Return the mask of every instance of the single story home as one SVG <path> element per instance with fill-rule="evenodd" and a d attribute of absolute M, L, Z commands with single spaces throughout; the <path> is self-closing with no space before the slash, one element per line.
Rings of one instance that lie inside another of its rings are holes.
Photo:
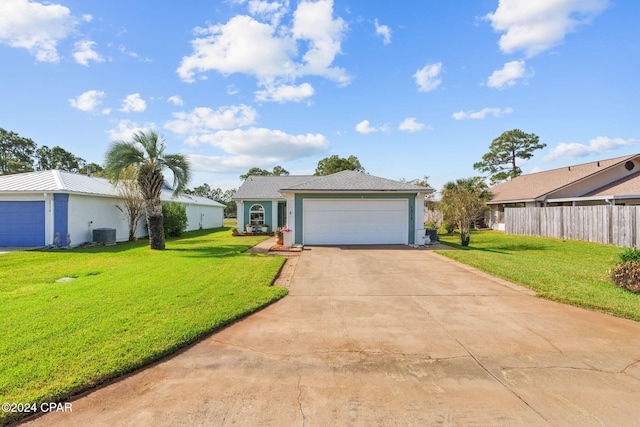
<path fill-rule="evenodd" d="M 116 241 L 120 242 L 128 240 L 128 217 L 117 207 L 123 205 L 116 188 L 105 178 L 83 175 L 57 170 L 49 170 L 0 176 L 0 246 L 40 246 L 53 245 L 58 234 L 60 246 L 74 246 L 93 240 L 93 230 L 103 228 L 116 229 Z M 167 202 L 177 202 L 185 205 L 188 219 L 187 230 L 214 228 L 223 226 L 224 205 L 206 198 L 187 195 L 183 195 L 173 198 L 171 188 L 163 188 L 161 199 Z M 143 217 L 135 234 L 137 238 L 147 236 L 146 222 Z M 67 234 L 71 239 L 67 242 Z"/>
<path fill-rule="evenodd" d="M 285 225 L 292 230 L 292 244 L 309 245 L 386 244 L 421 244 L 420 235 L 424 236 L 424 195 L 434 191 L 429 188 L 382 178 L 355 171 L 343 171 L 331 175 L 323 176 L 250 176 L 243 183 L 233 197 L 238 209 L 238 228 L 243 229 L 246 224 L 266 224 L 272 231 Z"/>
<path fill-rule="evenodd" d="M 488 203 L 490 210 L 485 221 L 494 229 L 504 230 L 504 207 L 532 207 L 610 205 L 640 205 L 640 153 L 625 156 L 555 169 L 547 171 L 522 175 L 492 188 L 493 199 Z"/>

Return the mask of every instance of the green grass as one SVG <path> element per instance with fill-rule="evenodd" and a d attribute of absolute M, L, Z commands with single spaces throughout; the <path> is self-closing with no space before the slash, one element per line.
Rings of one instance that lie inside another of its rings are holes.
<path fill-rule="evenodd" d="M 459 245 L 460 239 L 458 234 L 443 235 L 439 236 L 440 241 L 464 250 L 452 251 L 437 251 L 442 255 L 479 269 L 493 275 L 527 287 L 538 292 L 539 297 L 599 311 L 620 317 L 636 320 L 640 320 L 640 294 L 634 294 L 616 287 L 608 277 L 610 269 L 615 266 L 623 249 L 618 247 L 578 241 L 510 235 L 492 231 L 472 232 L 470 246 L 464 249 Z"/>
<path fill-rule="evenodd" d="M 136 369 L 193 342 L 226 324 L 257 310 L 286 295 L 286 289 L 269 286 L 285 261 L 282 257 L 246 254 L 245 250 L 268 237 L 231 237 L 230 228 L 187 233 L 181 238 L 168 240 L 166 251 L 150 251 L 147 241 L 114 246 L 83 249 L 16 252 L 0 256 L 0 402 L 29 402 L 60 401 L 87 389 Z M 0 424 L 15 420 L 15 414 L 0 412 Z M 62 277 L 74 277 L 73 281 L 55 282 Z"/>

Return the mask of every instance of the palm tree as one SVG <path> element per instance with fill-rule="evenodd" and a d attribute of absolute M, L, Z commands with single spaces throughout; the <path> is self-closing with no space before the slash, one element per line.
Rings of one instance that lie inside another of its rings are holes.
<path fill-rule="evenodd" d="M 161 250 L 165 248 L 162 207 L 160 196 L 164 182 L 163 169 L 168 168 L 174 175 L 174 194 L 179 194 L 185 189 L 190 177 L 190 166 L 185 156 L 178 154 L 165 154 L 165 140 L 153 131 L 144 132 L 140 131 L 135 133 L 131 141 L 118 140 L 113 142 L 106 155 L 106 164 L 105 169 L 112 182 L 117 182 L 121 172 L 129 166 L 133 166 L 136 171 L 136 179 L 144 199 L 146 216 L 151 249 Z"/>
<path fill-rule="evenodd" d="M 470 234 L 471 228 L 474 222 L 481 217 L 484 208 L 492 196 L 488 189 L 483 177 L 472 177 L 449 182 L 444 185 L 442 193 L 441 206 L 445 218 L 457 224 L 460 234 L 462 246 L 468 246 L 470 241 Z"/>

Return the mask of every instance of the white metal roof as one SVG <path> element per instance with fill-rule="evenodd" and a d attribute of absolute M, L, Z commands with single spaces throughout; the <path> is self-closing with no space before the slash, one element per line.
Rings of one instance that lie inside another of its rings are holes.
<path fill-rule="evenodd" d="M 117 189 L 105 178 L 84 175 L 58 170 L 50 170 L 8 175 L 0 175 L 0 194 L 39 193 L 45 193 L 82 194 L 103 197 L 118 197 Z M 173 201 L 183 203 L 213 206 L 225 206 L 215 201 L 202 197 L 182 194 L 174 198 L 171 189 L 164 188 L 160 197 L 164 201 Z"/>

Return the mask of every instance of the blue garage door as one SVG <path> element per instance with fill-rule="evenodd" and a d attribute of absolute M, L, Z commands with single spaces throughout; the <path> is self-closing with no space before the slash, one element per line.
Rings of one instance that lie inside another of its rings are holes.
<path fill-rule="evenodd" d="M 0 202 L 0 246 L 44 246 L 45 242 L 45 201 L 33 201 L 31 202 Z"/>

